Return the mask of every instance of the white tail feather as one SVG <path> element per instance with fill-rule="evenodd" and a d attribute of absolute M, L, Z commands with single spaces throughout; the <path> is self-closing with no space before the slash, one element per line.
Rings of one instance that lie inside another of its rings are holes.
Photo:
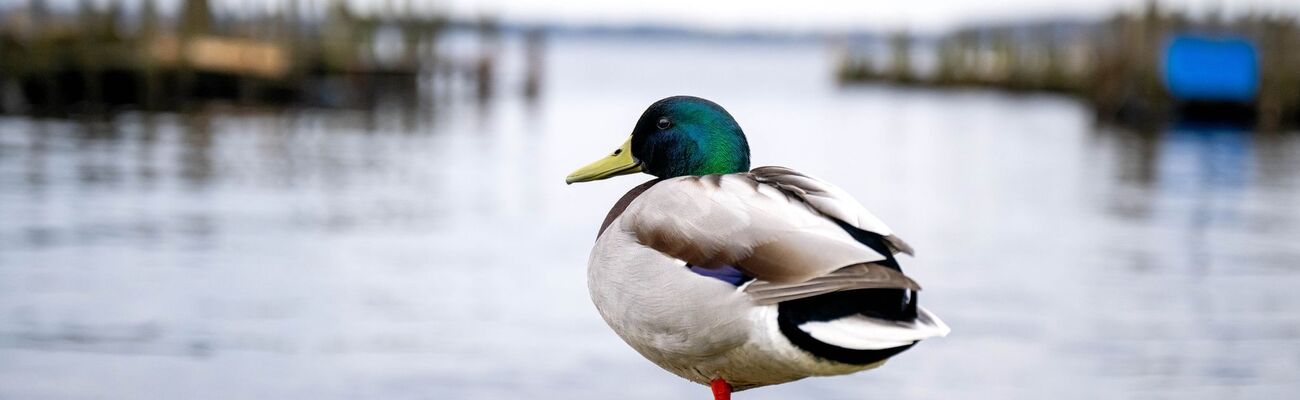
<path fill-rule="evenodd" d="M 877 350 L 905 346 L 924 339 L 946 336 L 951 329 L 936 316 L 922 307 L 918 307 L 918 315 L 915 320 L 906 322 L 884 320 L 858 315 L 822 322 L 810 322 L 799 325 L 799 329 L 807 333 L 818 341 L 844 348 L 858 350 Z"/>

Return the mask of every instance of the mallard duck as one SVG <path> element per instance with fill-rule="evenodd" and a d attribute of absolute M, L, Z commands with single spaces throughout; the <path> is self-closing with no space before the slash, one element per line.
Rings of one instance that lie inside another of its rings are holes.
<path fill-rule="evenodd" d="M 950 329 L 936 316 L 918 305 L 919 285 L 903 273 L 896 254 L 913 254 L 910 246 L 842 189 L 786 167 L 750 168 L 748 143 L 740 126 L 724 108 L 700 97 L 676 96 L 656 101 L 641 115 L 628 139 L 610 154 L 567 175 L 565 183 L 588 182 L 642 171 L 656 178 L 635 187 L 616 202 L 603 221 L 589 259 L 588 276 L 590 296 L 603 320 L 631 347 L 658 366 L 685 379 L 711 387 L 716 399 L 729 399 L 732 392 L 816 376 L 841 375 L 875 368 L 924 339 L 946 335 Z"/>

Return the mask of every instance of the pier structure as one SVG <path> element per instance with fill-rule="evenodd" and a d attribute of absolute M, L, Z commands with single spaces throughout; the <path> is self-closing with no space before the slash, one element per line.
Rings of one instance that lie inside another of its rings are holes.
<path fill-rule="evenodd" d="M 873 44 L 844 44 L 836 76 L 842 84 L 873 82 L 941 88 L 983 87 L 1016 92 L 1048 92 L 1078 97 L 1090 103 L 1100 119 L 1124 121 L 1147 121 L 1189 117 L 1225 117 L 1252 122 L 1264 130 L 1300 125 L 1300 51 L 1300 30 L 1294 17 L 1271 14 L 1251 14 L 1230 20 L 1216 15 L 1196 21 L 1180 12 L 1165 10 L 1152 0 L 1141 12 L 1119 14 L 1099 23 L 1045 23 L 963 29 L 937 38 L 920 38 L 899 32 Z M 1234 96 L 1221 98 L 1189 95 L 1188 87 L 1233 85 Z M 918 49 L 933 54 L 934 65 L 926 71 L 913 66 Z M 887 51 L 881 51 L 880 42 L 886 43 Z"/>

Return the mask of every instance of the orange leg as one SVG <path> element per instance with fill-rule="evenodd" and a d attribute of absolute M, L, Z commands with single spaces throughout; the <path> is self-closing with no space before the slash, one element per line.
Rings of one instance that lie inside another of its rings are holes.
<path fill-rule="evenodd" d="M 714 396 L 714 400 L 730 400 L 732 391 L 732 386 L 722 379 L 714 379 L 709 383 Z"/>

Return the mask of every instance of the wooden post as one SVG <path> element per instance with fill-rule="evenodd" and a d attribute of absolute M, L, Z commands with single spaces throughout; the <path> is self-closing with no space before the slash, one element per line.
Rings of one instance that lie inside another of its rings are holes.
<path fill-rule="evenodd" d="M 523 94 L 525 98 L 531 100 L 535 99 L 539 96 L 543 69 L 544 35 L 543 28 L 537 27 L 529 30 L 526 35 L 525 44 L 525 76 L 523 86 Z"/>
<path fill-rule="evenodd" d="M 140 64 L 143 70 L 141 102 L 145 109 L 156 109 L 160 103 L 159 98 L 161 87 L 159 73 L 153 51 L 153 47 L 158 37 L 158 12 L 156 7 L 155 0 L 144 0 L 141 12 L 141 25 L 137 41 L 137 49 L 140 59 Z"/>

